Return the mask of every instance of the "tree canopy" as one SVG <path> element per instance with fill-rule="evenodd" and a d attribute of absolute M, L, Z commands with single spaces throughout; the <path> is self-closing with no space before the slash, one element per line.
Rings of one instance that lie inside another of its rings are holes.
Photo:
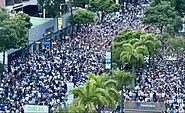
<path fill-rule="evenodd" d="M 28 38 L 27 34 L 29 27 L 30 29 L 32 25 L 30 21 L 30 17 L 26 14 L 22 13 L 18 13 L 14 15 L 10 15 L 10 11 L 9 13 L 6 9 L 0 7 L 0 21 L 1 19 L 0 28 L 0 52 L 4 52 L 12 48 L 18 48 L 27 46 L 28 42 Z M 3 63 L 4 65 L 4 61 L 3 59 Z"/>
<path fill-rule="evenodd" d="M 122 66 L 126 66 L 126 68 L 130 70 L 132 69 L 132 74 L 135 75 L 135 68 L 138 67 L 142 66 L 144 63 L 144 58 L 148 56 L 149 56 L 149 60 L 151 55 L 153 58 L 157 51 L 160 46 L 160 45 L 159 41 L 156 39 L 155 35 L 145 33 L 140 31 L 124 30 L 125 31 L 120 31 L 116 36 L 111 46 L 112 50 L 112 61 L 118 65 L 116 66 L 120 69 L 122 69 Z"/>
<path fill-rule="evenodd" d="M 94 13 L 90 11 L 86 10 L 80 10 L 76 11 L 73 15 L 73 25 L 85 25 L 89 23 L 94 21 Z M 70 16 L 69 20 L 71 24 L 72 23 L 71 18 Z"/>
<path fill-rule="evenodd" d="M 155 0 L 149 5 L 151 6 L 147 7 L 144 13 L 143 22 L 145 24 L 150 25 L 154 27 L 159 29 L 162 34 L 163 32 L 164 31 L 172 33 L 175 33 L 179 31 L 182 27 L 182 22 L 181 17 L 180 17 L 178 12 L 177 12 L 173 6 L 171 6 L 170 2 L 166 1 L 161 1 L 159 0 L 159 2 L 156 0 Z"/>
<path fill-rule="evenodd" d="M 121 101 L 121 111 L 123 111 L 123 102 L 124 104 L 123 97 L 124 99 L 123 92 L 124 85 L 125 87 L 130 85 L 131 87 L 132 83 L 132 82 L 134 79 L 133 75 L 129 72 L 118 70 L 114 70 L 113 73 L 113 80 L 117 81 L 116 82 L 116 89 L 119 91 L 121 91 L 121 98 L 122 96 Z"/>
<path fill-rule="evenodd" d="M 88 75 L 88 79 L 85 84 L 81 87 L 74 88 L 74 89 L 69 91 L 68 93 L 71 94 L 75 94 L 76 96 L 72 104 L 75 104 L 76 108 L 78 106 L 84 106 L 82 110 L 81 109 L 81 113 L 82 111 L 87 113 L 94 112 L 100 110 L 96 107 L 99 107 L 103 105 L 107 105 L 110 109 L 115 107 L 116 102 L 120 100 L 120 96 L 119 92 L 115 89 L 116 85 L 116 81 L 112 80 L 107 78 L 106 74 L 101 75 L 103 76 L 97 77 L 91 73 L 89 74 Z"/>
<path fill-rule="evenodd" d="M 119 10 L 119 5 L 114 3 L 114 1 L 112 0 L 91 0 L 89 4 L 89 6 L 92 10 L 96 12 L 99 11 L 107 13 L 115 12 Z"/>
<path fill-rule="evenodd" d="M 185 13 L 185 0 L 170 0 L 172 6 L 176 8 L 175 9 L 182 17 Z"/>
<path fill-rule="evenodd" d="M 170 38 L 168 41 L 168 46 L 167 50 L 168 50 L 176 54 L 177 60 L 178 61 L 179 60 L 179 56 L 183 54 L 185 46 L 185 42 L 184 38 L 183 38 L 177 37 L 179 38 Z"/>
<path fill-rule="evenodd" d="M 123 50 L 127 49 L 128 51 L 128 49 L 125 44 L 127 44 L 128 47 L 128 43 L 129 44 L 133 46 L 132 50 L 136 52 L 135 49 L 139 47 L 140 50 L 142 45 L 143 50 L 144 48 L 148 51 L 146 52 L 152 54 L 157 49 L 157 45 L 158 41 L 157 41 L 155 36 L 150 34 L 149 34 L 139 31 L 124 30 L 124 31 L 119 32 L 116 36 L 113 42 L 112 47 L 112 54 L 113 52 L 112 58 L 113 62 L 115 62 L 118 66 L 118 67 L 123 64 L 122 61 L 124 60 L 122 60 L 120 56 L 123 51 Z M 124 61 L 126 64 L 126 58 Z M 132 63 L 129 61 L 127 61 L 128 63 Z M 142 54 L 144 55 L 143 52 Z M 142 58 L 141 61 L 143 60 Z"/>
<path fill-rule="evenodd" d="M 185 0 L 152 0 L 152 1 L 151 5 L 154 6 L 160 4 L 161 4 L 162 1 L 165 1 L 170 2 L 171 6 L 174 7 L 176 11 L 181 15 L 179 16 L 183 16 L 185 12 Z"/>

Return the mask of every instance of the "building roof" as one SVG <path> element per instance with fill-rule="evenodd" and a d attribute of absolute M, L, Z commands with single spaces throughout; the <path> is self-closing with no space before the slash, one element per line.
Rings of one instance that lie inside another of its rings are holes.
<path fill-rule="evenodd" d="M 45 23 L 53 19 L 51 18 L 43 18 L 35 17 L 31 17 L 31 20 L 30 20 L 33 25 L 32 28 L 33 28 L 40 25 Z"/>

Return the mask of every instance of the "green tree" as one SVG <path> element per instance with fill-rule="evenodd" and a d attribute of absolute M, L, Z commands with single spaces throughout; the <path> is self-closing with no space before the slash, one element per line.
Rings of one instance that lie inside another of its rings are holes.
<path fill-rule="evenodd" d="M 94 21 L 94 13 L 90 11 L 86 10 L 79 10 L 77 11 L 73 14 L 73 22 L 71 19 L 72 17 L 70 16 L 69 20 L 72 25 L 72 21 L 73 23 L 73 25 L 88 25 L 89 23 Z"/>
<path fill-rule="evenodd" d="M 101 20 L 102 20 L 105 14 L 108 13 L 117 12 L 119 9 L 119 5 L 114 3 L 114 1 L 112 0 L 91 0 L 89 4 L 90 11 L 91 10 L 97 12 L 99 11 L 102 12 L 102 16 Z"/>
<path fill-rule="evenodd" d="M 134 44 L 133 45 L 129 43 L 125 44 L 123 46 L 122 52 L 120 56 L 121 59 L 124 64 L 128 64 L 132 65 L 132 74 L 135 75 L 135 70 L 136 64 L 138 64 L 142 62 L 143 64 L 144 62 L 144 56 L 148 54 L 148 49 L 144 46 L 138 46 Z"/>
<path fill-rule="evenodd" d="M 170 2 L 170 5 L 175 8 L 176 12 L 177 11 L 182 17 L 185 12 L 185 0 L 152 0 L 151 5 L 151 6 L 155 6 L 161 4 L 161 2 L 165 1 Z"/>
<path fill-rule="evenodd" d="M 17 44 L 18 40 L 17 33 L 16 34 L 16 29 L 13 28 L 16 26 L 16 23 L 12 21 L 3 21 L 3 25 L 4 24 L 1 28 L 0 26 L 0 51 L 3 52 L 3 67 L 5 63 L 5 51 L 6 51 L 12 48 L 15 48 Z M 18 27 L 18 24 L 17 25 Z"/>
<path fill-rule="evenodd" d="M 129 86 L 130 85 L 131 87 L 132 83 L 133 79 L 134 79 L 133 75 L 129 72 L 119 70 L 115 70 L 114 72 L 113 70 L 113 78 L 116 82 L 117 84 L 116 85 L 116 89 L 119 91 L 121 91 L 121 111 L 123 111 L 123 101 L 124 103 L 123 98 L 123 92 L 124 86 Z"/>
<path fill-rule="evenodd" d="M 138 40 L 140 40 L 141 35 L 145 35 L 147 34 L 140 31 L 125 30 L 120 32 L 116 35 L 116 36 L 111 46 L 112 46 L 112 61 L 117 64 L 117 65 L 119 68 L 119 70 L 122 65 L 123 64 L 121 59 L 120 57 L 121 52 L 122 54 L 123 49 L 123 45 L 127 43 L 132 43 L 132 44 L 136 42 Z"/>
<path fill-rule="evenodd" d="M 4 8 L 0 7 L 0 21 L 3 22 L 4 20 L 8 20 L 6 19 L 11 17 L 10 16 L 8 10 L 7 10 Z M 1 27 L 2 25 L 1 24 L 3 23 L 0 23 Z"/>
<path fill-rule="evenodd" d="M 111 46 L 113 47 L 111 47 L 112 51 L 112 62 L 116 63 L 119 68 L 120 69 L 122 65 L 121 58 L 120 60 L 120 55 L 122 52 L 122 48 L 123 44 L 127 43 L 129 38 L 129 40 L 132 39 L 132 33 L 134 33 L 130 30 L 125 30 L 120 32 L 116 35 L 116 36 Z"/>
<path fill-rule="evenodd" d="M 159 43 L 155 36 L 150 34 L 144 34 L 140 35 L 140 37 L 138 40 L 137 38 L 130 40 L 130 43 L 135 44 L 137 46 L 144 46 L 148 49 L 149 55 L 149 64 L 150 66 L 151 55 L 153 57 L 153 61 L 154 60 L 154 56 L 156 53 L 159 47 Z M 154 61 L 152 62 L 154 63 Z"/>
<path fill-rule="evenodd" d="M 114 82 L 112 81 L 106 81 L 105 83 L 101 82 L 101 81 L 105 79 L 103 75 L 103 78 L 96 78 L 95 75 L 89 74 L 88 77 L 89 78 L 83 86 L 84 87 L 80 87 L 74 88 L 75 89 L 69 91 L 69 94 L 74 94 L 76 96 L 75 100 L 77 103 L 77 105 L 84 105 L 85 107 L 85 113 L 94 112 L 98 110 L 97 105 L 99 108 L 99 105 L 106 105 L 110 107 L 111 108 L 113 108 L 115 104 L 115 100 L 114 99 L 119 97 L 119 93 L 115 90 L 110 87 L 108 88 L 106 88 L 110 85 L 112 86 L 112 82 L 114 85 Z M 109 85 L 105 87 L 103 87 L 99 85 L 104 85 L 102 86 Z"/>
<path fill-rule="evenodd" d="M 92 112 L 96 111 L 95 110 L 95 107 L 97 106 L 95 106 L 97 102 L 102 104 L 107 104 L 108 102 L 107 103 L 107 99 L 106 97 L 108 96 L 105 97 L 106 94 L 107 96 L 106 91 L 104 89 L 98 88 L 94 85 L 94 81 L 87 81 L 84 85 L 83 87 L 74 88 L 73 90 L 69 91 L 69 94 L 73 94 L 77 96 L 75 99 L 75 101 L 78 101 L 78 105 L 82 105 L 81 104 L 85 106 L 85 110 L 87 113 Z"/>
<path fill-rule="evenodd" d="M 179 64 L 178 60 L 179 62 L 179 56 L 183 54 L 185 46 L 184 47 L 185 43 L 185 42 L 184 38 L 170 38 L 168 42 L 169 44 L 168 48 L 166 49 L 176 54 L 177 62 L 177 66 L 176 64 L 177 68 Z"/>
<path fill-rule="evenodd" d="M 144 13 L 143 22 L 145 24 L 150 25 L 159 29 L 162 34 L 164 30 L 165 31 L 169 32 L 169 28 L 170 29 L 170 33 L 173 34 L 178 32 L 182 27 L 182 22 L 181 17 L 180 17 L 178 12 L 176 11 L 174 7 L 171 6 L 170 2 L 164 1 L 160 1 L 157 5 L 153 3 L 154 4 L 150 3 L 152 4 L 148 7 L 146 9 Z"/>
<path fill-rule="evenodd" d="M 78 100 L 74 100 L 68 107 L 62 107 L 64 108 L 60 107 L 59 107 L 56 109 L 55 110 L 56 113 L 85 113 L 85 106 L 81 104 L 79 105 L 77 101 Z"/>
<path fill-rule="evenodd" d="M 27 33 L 28 33 L 28 29 L 31 28 L 32 24 L 31 24 L 29 16 L 23 13 L 18 13 L 14 15 L 10 16 L 10 12 L 9 12 L 5 9 L 4 8 L 0 8 L 0 19 L 2 20 L 0 24 L 0 52 L 3 52 L 3 66 L 5 62 L 5 51 L 6 51 L 12 48 L 19 48 L 27 46 L 28 42 L 28 38 Z"/>
<path fill-rule="evenodd" d="M 28 30 L 31 28 L 32 24 L 30 20 L 30 18 L 27 14 L 19 12 L 17 13 L 16 13 L 12 19 L 12 21 L 16 22 L 17 25 L 15 29 L 16 29 L 16 33 L 18 38 L 18 40 L 16 44 L 16 47 L 14 48 L 26 47 L 28 44 Z"/>
<path fill-rule="evenodd" d="M 41 10 L 45 9 L 46 10 L 46 14 L 50 15 L 51 17 L 55 17 L 60 15 L 60 12 L 64 12 L 64 9 L 60 8 L 63 7 L 61 6 L 65 4 L 65 0 L 37 0 L 38 4 L 39 10 Z"/>
<path fill-rule="evenodd" d="M 168 0 L 170 1 L 172 6 L 176 8 L 175 9 L 183 18 L 185 11 L 185 0 Z"/>
<path fill-rule="evenodd" d="M 107 76 L 107 75 L 108 74 L 104 73 L 100 76 L 95 76 L 94 74 L 90 74 L 89 73 L 88 78 L 94 80 L 95 82 L 96 87 L 101 88 L 107 90 L 109 95 L 111 96 L 109 97 L 112 97 L 114 101 L 113 100 L 110 104 L 109 102 L 111 108 L 114 108 L 117 101 L 118 102 L 120 100 L 120 96 L 119 92 L 115 89 L 117 85 L 116 81 Z M 99 109 L 95 109 L 98 111 L 99 111 Z"/>

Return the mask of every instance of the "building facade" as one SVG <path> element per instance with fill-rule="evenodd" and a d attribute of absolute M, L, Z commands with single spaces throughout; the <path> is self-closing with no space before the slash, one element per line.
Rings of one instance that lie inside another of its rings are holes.
<path fill-rule="evenodd" d="M 4 2 L 6 8 L 10 10 L 15 10 L 21 8 L 23 8 L 30 5 L 37 5 L 37 0 L 4 0 L 5 4 Z"/>
<path fill-rule="evenodd" d="M 0 6 L 3 7 L 5 6 L 5 0 L 0 0 Z"/>

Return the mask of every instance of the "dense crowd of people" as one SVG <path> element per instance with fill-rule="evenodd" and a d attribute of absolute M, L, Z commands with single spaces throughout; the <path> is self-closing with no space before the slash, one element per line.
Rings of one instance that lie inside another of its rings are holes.
<path fill-rule="evenodd" d="M 53 47 L 49 46 L 43 46 L 40 50 L 23 57 L 12 60 L 9 71 L 4 73 L 4 77 L 1 81 L 0 88 L 0 99 L 1 107 L 5 109 L 6 113 L 23 113 L 23 106 L 27 104 L 36 105 L 48 105 L 51 111 L 60 106 L 65 106 L 68 104 L 65 98 L 65 94 L 67 91 L 67 82 L 73 82 L 77 86 L 82 85 L 86 80 L 86 74 L 89 72 L 99 75 L 104 72 L 102 60 L 105 56 L 106 51 L 115 35 L 118 31 L 124 29 L 140 30 L 145 27 L 141 22 L 141 17 L 142 17 L 146 0 L 141 1 L 136 5 L 128 4 L 128 8 L 122 13 L 111 14 L 105 16 L 103 21 L 98 20 L 87 27 L 82 27 L 79 32 L 75 35 L 73 39 L 69 38 L 64 38 L 61 40 L 56 39 L 57 44 Z M 138 78 L 136 84 L 135 91 L 130 91 L 129 89 L 125 89 L 124 96 L 125 100 L 145 101 L 164 102 L 166 103 L 168 112 L 173 113 L 182 111 L 183 107 L 183 100 L 185 92 L 183 75 L 185 74 L 183 64 L 176 68 L 174 61 L 172 61 L 161 59 L 157 59 L 157 66 L 158 70 L 154 72 L 149 66 L 140 73 L 138 71 Z M 142 79 L 141 76 L 145 76 L 145 80 Z"/>
<path fill-rule="evenodd" d="M 73 82 L 76 86 L 80 86 L 82 84 L 86 81 L 86 74 L 89 72 L 99 75 L 104 71 L 103 68 L 102 60 L 108 47 L 108 45 L 114 35 L 116 31 L 116 25 L 110 25 L 115 22 L 118 17 L 119 16 L 115 16 L 115 18 L 105 17 L 110 19 L 109 22 L 106 21 L 94 23 L 86 27 L 81 28 L 81 30 L 73 39 L 69 38 L 64 38 L 60 41 L 56 40 L 57 44 L 53 47 L 49 46 L 43 46 L 40 50 L 23 57 L 18 58 L 12 61 L 8 73 L 5 73 L 1 85 L 3 90 L 0 98 L 3 103 L 2 105 L 6 112 L 14 113 L 19 113 L 23 112 L 23 106 L 27 104 L 40 105 L 48 105 L 51 111 L 60 106 L 64 106 L 68 104 L 65 98 L 65 94 L 67 91 L 67 82 Z"/>
<path fill-rule="evenodd" d="M 147 68 L 138 70 L 136 82 L 136 86 L 134 91 L 127 89 L 124 92 L 124 96 L 125 100 L 130 101 L 150 102 L 164 102 L 166 106 L 166 112 L 169 113 L 184 113 L 184 107 L 185 107 L 183 102 L 185 97 L 185 83 L 184 79 L 185 69 L 184 64 L 185 64 L 184 60 L 177 65 L 177 62 L 175 58 L 171 59 L 164 59 L 158 58 L 155 62 L 157 70 L 155 72 L 153 69 L 154 67 L 149 65 L 148 61 L 146 61 L 146 64 Z"/>

